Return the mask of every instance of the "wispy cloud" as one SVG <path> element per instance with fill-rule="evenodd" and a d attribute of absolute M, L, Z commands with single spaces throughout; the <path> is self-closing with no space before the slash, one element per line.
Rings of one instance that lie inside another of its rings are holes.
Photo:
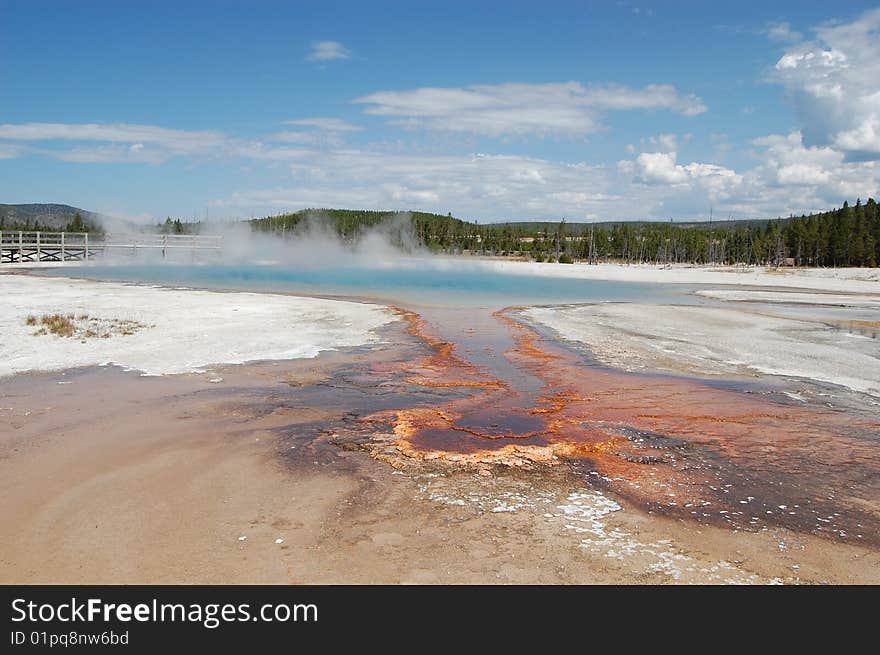
<path fill-rule="evenodd" d="M 363 128 L 338 118 L 324 117 L 316 117 L 302 119 L 288 120 L 281 122 L 284 124 L 311 127 L 321 130 L 335 132 L 344 132 L 359 131 Z"/>
<path fill-rule="evenodd" d="M 321 206 L 336 206 L 394 210 L 417 209 L 455 214 L 486 220 L 516 220 L 566 217 L 571 219 L 694 218 L 702 216 L 708 206 L 741 217 L 764 217 L 830 207 L 849 197 L 864 196 L 864 188 L 876 188 L 880 172 L 871 162 L 847 162 L 831 148 L 805 148 L 798 133 L 785 136 L 772 135 L 753 142 L 759 164 L 744 171 L 706 161 L 679 162 L 677 152 L 643 152 L 615 164 L 570 163 L 525 156 L 477 154 L 443 155 L 364 148 L 265 150 L 259 156 L 288 162 L 291 174 L 289 182 L 268 188 L 242 189 L 216 202 L 233 213 L 266 212 Z"/>
<path fill-rule="evenodd" d="M 342 43 L 335 41 L 317 41 L 312 43 L 311 51 L 307 58 L 310 61 L 324 62 L 329 61 L 349 59 L 351 53 Z"/>
<path fill-rule="evenodd" d="M 832 206 L 843 199 L 875 194 L 880 184 L 880 95 L 874 90 L 880 75 L 879 9 L 848 23 L 827 24 L 815 29 L 815 41 L 788 43 L 774 70 L 774 79 L 788 90 L 801 119 L 803 128 L 750 141 L 754 164 L 734 167 L 720 164 L 720 154 L 695 161 L 681 157 L 691 135 L 664 133 L 632 139 L 625 160 L 610 163 L 560 161 L 522 155 L 453 153 L 447 143 L 435 151 L 418 143 L 395 142 L 385 147 L 378 140 L 356 146 L 344 142 L 364 128 L 336 117 L 305 117 L 283 121 L 280 131 L 258 137 L 126 123 L 42 123 L 0 124 L 0 160 L 35 154 L 73 163 L 161 163 L 174 157 L 264 168 L 283 180 L 271 188 L 241 189 L 215 202 L 244 213 L 316 206 L 331 206 L 448 211 L 482 219 L 573 218 L 694 217 L 711 204 L 719 210 L 753 218 Z M 609 113 L 626 111 L 669 112 L 690 118 L 707 111 L 702 99 L 669 85 L 630 86 L 567 82 L 536 84 L 518 83 L 381 91 L 354 99 L 366 112 L 398 125 L 495 137 L 522 136 L 580 137 L 600 129 Z M 779 38 L 799 38 L 788 25 L 777 25 Z M 722 137 L 713 142 L 717 153 L 730 146 Z M 339 49 L 324 47 L 325 55 Z"/>
<path fill-rule="evenodd" d="M 96 141 L 157 143 L 175 148 L 186 149 L 219 143 L 224 138 L 221 132 L 207 131 L 189 131 L 146 125 L 118 123 L 112 124 L 89 123 L 85 124 L 45 123 L 32 123 L 0 125 L 0 138 L 31 141 L 42 140 L 73 140 Z"/>
<path fill-rule="evenodd" d="M 234 194 L 220 203 L 228 207 L 257 207 L 269 212 L 281 209 L 315 206 L 343 206 L 379 209 L 424 209 L 489 218 L 517 217 L 522 218 L 547 215 L 551 212 L 584 218 L 599 211 L 599 207 L 625 203 L 625 199 L 604 190 L 614 186 L 607 174 L 615 172 L 585 164 L 571 164 L 530 157 L 474 154 L 470 155 L 434 155 L 415 152 L 392 152 L 375 149 L 343 148 L 329 151 L 312 151 L 290 165 L 292 176 L 290 185 L 243 191 Z M 585 191 L 600 187 L 602 191 Z"/>
<path fill-rule="evenodd" d="M 766 25 L 763 32 L 767 37 L 774 41 L 790 43 L 799 41 L 803 38 L 800 32 L 793 30 L 789 22 L 785 21 L 779 21 L 777 22 L 771 22 Z"/>
<path fill-rule="evenodd" d="M 126 146 L 119 144 L 92 146 L 77 146 L 66 149 L 44 149 L 34 148 L 32 152 L 45 155 L 63 161 L 78 163 L 137 163 L 160 164 L 167 160 L 170 155 L 167 151 L 137 143 Z"/>
<path fill-rule="evenodd" d="M 0 125 L 0 155 L 0 159 L 33 154 L 75 163 L 161 163 L 172 156 L 258 162 L 290 171 L 290 184 L 266 189 L 241 190 L 218 200 L 217 204 L 247 212 L 331 205 L 383 209 L 425 209 L 486 219 L 573 218 L 695 217 L 709 204 L 740 216 L 766 216 L 832 206 L 844 198 L 869 195 L 880 186 L 880 167 L 872 161 L 850 161 L 834 147 L 806 145 L 800 131 L 753 140 L 757 165 L 742 171 L 709 162 L 678 163 L 678 150 L 690 135 L 661 134 L 641 140 L 642 153 L 633 146 L 631 158 L 614 164 L 571 163 L 533 157 L 492 154 L 441 155 L 372 145 L 358 148 L 343 145 L 338 132 L 319 129 L 318 125 L 341 127 L 324 119 L 298 119 L 306 129 L 277 133 L 265 141 L 235 137 L 212 131 L 186 131 L 147 125 L 45 124 Z"/>
<path fill-rule="evenodd" d="M 282 124 L 302 128 L 297 130 L 287 130 L 274 133 L 268 138 L 273 141 L 306 145 L 340 146 L 344 141 L 344 135 L 362 130 L 363 128 L 338 118 L 326 117 L 315 117 L 311 118 L 299 119 L 282 121 Z"/>
<path fill-rule="evenodd" d="M 154 126 L 119 124 L 104 126 L 29 123 L 22 125 L 0 125 L 0 137 L 15 141 L 0 142 L 0 158 L 35 154 L 75 163 L 139 162 L 157 164 L 174 155 L 194 159 L 208 156 L 230 161 L 261 162 L 290 172 L 289 184 L 263 189 L 239 190 L 215 203 L 243 213 L 318 206 L 343 206 L 382 209 L 425 209 L 485 219 L 578 218 L 696 217 L 709 203 L 723 211 L 753 217 L 799 212 L 834 205 L 842 199 L 865 195 L 880 184 L 880 167 L 872 161 L 848 161 L 842 152 L 829 146 L 805 146 L 800 132 L 752 140 L 758 165 L 742 171 L 708 162 L 679 163 L 677 150 L 689 137 L 663 134 L 642 140 L 643 153 L 633 149 L 632 158 L 613 164 L 571 163 L 533 157 L 493 154 L 435 154 L 370 146 L 355 148 L 321 138 L 340 133 L 315 128 L 276 134 L 268 141 L 233 137 L 210 131 L 189 132 Z M 70 142 L 64 149 L 56 142 Z"/>
<path fill-rule="evenodd" d="M 323 133 L 315 131 L 282 131 L 271 134 L 269 138 L 271 141 L 309 145 L 316 145 L 322 142 L 325 137 Z"/>
<path fill-rule="evenodd" d="M 681 135 L 667 133 L 653 136 L 641 140 L 643 146 L 649 146 L 656 150 L 663 152 L 675 152 L 679 150 L 682 145 L 686 145 L 691 140 L 693 135 L 689 133 Z"/>
<path fill-rule="evenodd" d="M 0 159 L 10 159 L 20 157 L 24 152 L 24 148 L 17 144 L 4 143 L 0 143 Z"/>
<path fill-rule="evenodd" d="M 0 125 L 0 139 L 32 142 L 53 141 L 100 142 L 107 144 L 129 144 L 102 148 L 78 147 L 71 150 L 58 152 L 57 158 L 75 161 L 114 161 L 135 160 L 155 162 L 171 156 L 205 153 L 220 147 L 228 140 L 222 133 L 213 131 L 190 131 L 146 125 L 118 123 L 112 124 L 87 123 L 81 124 L 48 123 L 30 123 Z"/>
<path fill-rule="evenodd" d="M 576 82 L 537 84 L 511 83 L 496 85 L 476 85 L 453 88 L 422 88 L 400 91 L 381 91 L 355 99 L 356 103 L 367 105 L 366 113 L 392 118 L 392 122 L 405 126 L 471 133 L 496 137 L 504 135 L 555 135 L 580 136 L 599 130 L 604 113 L 615 111 L 638 110 L 668 110 L 687 116 L 694 116 L 707 110 L 700 98 L 692 94 L 682 95 L 671 85 L 651 85 L 638 89 L 616 84 L 586 86 Z"/>

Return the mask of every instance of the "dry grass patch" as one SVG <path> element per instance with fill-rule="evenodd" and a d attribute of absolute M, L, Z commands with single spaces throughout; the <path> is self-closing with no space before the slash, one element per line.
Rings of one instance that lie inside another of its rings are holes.
<path fill-rule="evenodd" d="M 39 335 L 42 334 L 53 334 L 66 337 L 72 337 L 76 333 L 75 318 L 73 314 L 68 315 L 56 314 L 48 314 L 41 316 L 38 322 L 35 316 L 29 316 L 26 322 L 29 326 L 39 324 L 42 328 L 33 334 Z"/>
<path fill-rule="evenodd" d="M 109 338 L 116 335 L 121 336 L 133 335 L 138 331 L 149 326 L 138 321 L 112 318 L 108 319 L 91 317 L 87 314 L 76 315 L 72 314 L 45 314 L 38 318 L 32 315 L 28 316 L 25 322 L 29 326 L 41 326 L 33 335 L 37 336 L 51 334 L 63 337 L 74 337 L 83 340 L 94 338 Z"/>

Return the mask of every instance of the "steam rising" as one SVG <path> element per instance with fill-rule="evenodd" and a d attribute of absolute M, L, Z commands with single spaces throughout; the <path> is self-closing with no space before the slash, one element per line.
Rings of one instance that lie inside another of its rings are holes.
<path fill-rule="evenodd" d="M 279 290 L 310 295 L 382 298 L 398 302 L 455 306 L 470 305 L 503 307 L 511 304 L 567 302 L 620 298 L 635 293 L 613 282 L 598 288 L 571 275 L 575 270 L 550 264 L 435 255 L 420 244 L 410 213 L 390 214 L 376 225 L 342 237 L 325 215 L 317 213 L 302 218 L 291 230 L 269 232 L 255 231 L 249 222 L 203 222 L 200 237 L 222 237 L 222 251 L 194 250 L 190 247 L 168 248 L 164 260 L 161 248 L 143 249 L 133 252 L 129 247 L 95 261 L 94 275 L 98 278 L 214 288 L 269 291 Z M 168 243 L 192 243 L 187 239 L 176 240 L 168 234 Z"/>
<path fill-rule="evenodd" d="M 347 239 L 340 236 L 326 217 L 319 214 L 308 214 L 294 228 L 283 233 L 254 231 L 248 222 L 203 222 L 199 237 L 222 237 L 222 252 L 216 253 L 178 246 L 191 243 L 188 239 L 176 239 L 176 235 L 168 235 L 168 247 L 163 255 L 162 248 L 124 248 L 108 251 L 101 263 L 110 264 L 192 263 L 252 266 L 256 265 L 303 269 L 336 268 L 385 268 L 413 258 L 431 257 L 431 253 L 420 245 L 409 213 L 390 214 L 378 224 L 364 229 Z M 135 231 L 128 224 L 112 221 L 101 225 L 108 234 L 131 234 Z M 202 244 L 215 243 L 212 239 L 203 239 Z"/>
<path fill-rule="evenodd" d="M 312 214 L 307 216 L 293 229 L 283 234 L 254 232 L 247 223 L 228 224 L 220 231 L 224 238 L 224 259 L 229 262 L 247 264 L 272 264 L 284 267 L 304 268 L 345 267 L 385 267 L 408 258 L 430 256 L 429 252 L 420 245 L 414 231 L 410 213 L 399 213 L 390 215 L 377 225 L 363 230 L 349 240 L 343 239 L 323 216 Z"/>

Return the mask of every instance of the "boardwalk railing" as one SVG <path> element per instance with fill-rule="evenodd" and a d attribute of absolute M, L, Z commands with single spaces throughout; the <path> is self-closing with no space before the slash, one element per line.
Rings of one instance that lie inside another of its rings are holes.
<path fill-rule="evenodd" d="M 223 236 L 217 235 L 183 235 L 161 234 L 107 234 L 100 245 L 106 252 L 135 254 L 140 251 L 161 251 L 163 258 L 173 253 L 188 252 L 196 253 L 203 252 L 214 252 L 219 254 L 223 248 Z"/>
<path fill-rule="evenodd" d="M 97 257 L 113 254 L 161 253 L 163 259 L 173 254 L 190 253 L 194 257 L 202 253 L 222 253 L 223 237 L 216 235 L 117 234 L 106 234 L 100 237 L 86 233 L 28 231 L 0 231 L 0 264 L 7 263 L 88 261 Z"/>

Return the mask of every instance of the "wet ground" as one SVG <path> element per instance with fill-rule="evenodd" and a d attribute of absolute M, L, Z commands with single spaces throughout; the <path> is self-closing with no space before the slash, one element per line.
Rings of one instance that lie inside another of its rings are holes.
<path fill-rule="evenodd" d="M 516 320 L 516 310 L 435 309 L 407 315 L 411 331 L 433 349 L 433 354 L 396 364 L 408 384 L 436 392 L 429 402 L 386 408 L 362 417 L 347 432 L 394 434 L 380 437 L 380 456 L 405 467 L 407 460 L 441 460 L 470 468 L 571 466 L 586 472 L 594 485 L 649 510 L 740 530 L 760 530 L 773 525 L 848 542 L 880 545 L 880 422 L 871 415 L 788 402 L 772 385 L 724 384 L 670 376 L 624 373 L 604 368 Z M 435 395 L 442 389 L 459 391 L 453 396 Z M 372 373 L 387 377 L 388 368 Z"/>
<path fill-rule="evenodd" d="M 226 367 L 204 374 L 145 378 L 108 368 L 17 376 L 0 384 L 0 531 L 6 544 L 0 563 L 4 581 L 83 582 L 833 582 L 869 581 L 878 561 L 871 539 L 844 538 L 805 519 L 816 506 L 790 500 L 794 518 L 758 515 L 757 506 L 831 490 L 835 527 L 852 520 L 852 500 L 838 495 L 835 479 L 818 479 L 800 487 L 786 476 L 804 464 L 781 455 L 757 466 L 724 444 L 749 433 L 739 419 L 723 441 L 702 431 L 708 425 L 675 395 L 698 404 L 751 398 L 748 393 L 669 378 L 607 372 L 503 314 L 485 310 L 477 330 L 452 313 L 449 323 L 403 311 L 404 321 L 385 327 L 386 346 L 320 355 L 317 359 Z M 762 402 L 784 413 L 786 404 Z M 442 337 L 466 333 L 459 343 Z"/>
<path fill-rule="evenodd" d="M 399 309 L 401 323 L 384 328 L 387 346 L 322 357 L 311 376 L 302 364 L 286 380 L 273 363 L 252 367 L 257 373 L 224 373 L 222 384 L 199 390 L 198 399 L 238 425 L 225 433 L 246 436 L 256 429 L 272 436 L 274 457 L 293 470 L 322 465 L 349 474 L 362 466 L 338 454 L 368 454 L 417 483 L 420 496 L 449 507 L 469 507 L 481 513 L 526 511 L 580 537 L 584 547 L 647 558 L 663 572 L 681 554 L 656 540 L 632 537 L 633 526 L 610 528 L 607 519 L 625 505 L 635 512 L 717 532 L 711 534 L 796 535 L 876 551 L 880 546 L 880 419 L 854 402 L 831 407 L 788 400 L 783 381 L 704 380 L 685 377 L 623 372 L 600 366 L 583 350 L 558 341 L 523 320 L 516 307 L 411 304 Z M 734 578 L 733 572 L 694 564 L 692 581 Z M 143 384 L 188 387 L 174 378 Z M 266 375 L 272 383 L 255 383 L 254 375 Z M 7 384 L 3 406 L 16 407 L 9 397 Z M 14 456 L 9 441 L 0 456 Z"/>

